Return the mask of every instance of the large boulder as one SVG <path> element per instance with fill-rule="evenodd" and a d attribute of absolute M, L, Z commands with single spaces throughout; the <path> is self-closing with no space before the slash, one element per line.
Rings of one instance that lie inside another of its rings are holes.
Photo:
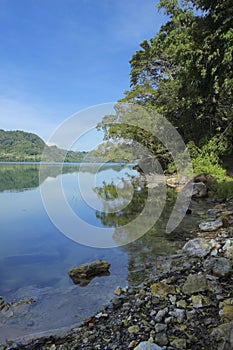
<path fill-rule="evenodd" d="M 208 241 L 203 238 L 199 238 L 199 237 L 188 241 L 184 246 L 182 249 L 183 249 L 183 252 L 190 256 L 194 257 L 198 257 L 201 258 L 207 256 L 214 248 L 218 247 L 218 242 L 213 239 L 212 239 L 209 241 Z"/>
<path fill-rule="evenodd" d="M 98 260 L 96 261 L 80 265 L 71 269 L 70 269 L 68 273 L 70 277 L 75 284 L 78 284 L 83 286 L 89 284 L 90 280 L 97 276 L 109 275 L 109 273 L 110 263 L 104 260 Z"/>

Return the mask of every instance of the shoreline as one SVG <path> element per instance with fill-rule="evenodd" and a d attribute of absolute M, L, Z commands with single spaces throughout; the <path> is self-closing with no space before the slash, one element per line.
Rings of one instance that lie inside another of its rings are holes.
<path fill-rule="evenodd" d="M 156 269 L 141 285 L 124 290 L 119 288 L 118 293 L 111 303 L 79 325 L 67 330 L 60 331 L 54 335 L 53 331 L 36 335 L 30 340 L 30 336 L 24 337 L 11 344 L 3 344 L 0 348 L 5 350 L 12 349 L 34 350 L 39 349 L 51 350 L 82 349 L 86 350 L 97 349 L 145 349 L 148 345 L 152 349 L 206 349 L 227 350 L 233 348 L 233 273 L 232 269 L 233 253 L 233 202 L 228 200 L 225 204 L 218 204 L 208 211 L 210 225 L 203 224 L 193 238 L 186 242 L 182 250 L 175 255 L 157 258 Z M 212 224 L 221 221 L 222 224 L 216 229 Z"/>

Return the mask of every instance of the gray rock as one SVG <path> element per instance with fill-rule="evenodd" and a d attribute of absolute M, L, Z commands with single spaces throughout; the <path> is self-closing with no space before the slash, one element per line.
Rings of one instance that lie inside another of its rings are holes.
<path fill-rule="evenodd" d="M 222 227 L 223 225 L 223 224 L 222 220 L 218 219 L 214 221 L 211 221 L 201 222 L 199 225 L 200 230 L 205 232 L 206 231 L 214 231 Z"/>
<path fill-rule="evenodd" d="M 230 273 L 232 269 L 232 265 L 231 261 L 226 258 L 222 257 L 219 257 L 215 258 L 211 257 L 204 262 L 204 268 L 209 272 L 218 277 L 222 277 L 226 276 Z"/>
<path fill-rule="evenodd" d="M 138 345 L 138 346 L 133 349 L 135 350 L 163 350 L 163 347 L 161 347 L 153 343 L 146 341 L 142 342 Z"/>
<path fill-rule="evenodd" d="M 185 294 L 192 294 L 198 292 L 204 291 L 208 288 L 207 281 L 204 275 L 200 274 L 189 274 L 185 282 L 182 289 Z"/>
<path fill-rule="evenodd" d="M 222 246 L 223 251 L 226 251 L 229 247 L 233 246 L 233 239 L 227 239 L 223 247 Z"/>
<path fill-rule="evenodd" d="M 164 318 L 168 312 L 168 308 L 166 306 L 166 308 L 159 310 L 157 314 L 154 319 L 156 322 L 161 322 Z"/>
<path fill-rule="evenodd" d="M 184 309 L 180 309 L 176 308 L 178 309 L 174 309 L 174 311 L 170 311 L 169 314 L 170 315 L 173 317 L 175 317 L 180 324 L 184 319 L 185 317 L 185 311 Z"/>
<path fill-rule="evenodd" d="M 214 240 L 212 240 L 208 241 L 202 238 L 197 238 L 190 240 L 184 245 L 183 250 L 184 252 L 190 256 L 197 257 L 204 257 L 208 255 L 215 246 L 217 246 L 217 242 Z"/>
<path fill-rule="evenodd" d="M 217 214 L 223 211 L 222 209 L 208 209 L 207 212 L 208 216 L 210 216 L 212 218 L 216 219 L 217 218 Z"/>
<path fill-rule="evenodd" d="M 162 323 L 158 323 L 155 325 L 155 329 L 156 333 L 162 332 L 166 330 L 167 329 L 167 325 Z"/>
<path fill-rule="evenodd" d="M 229 350 L 233 349 L 233 321 L 231 322 L 219 325 L 218 327 L 214 328 L 211 334 L 212 341 L 215 343 L 217 343 L 217 349 L 220 350 Z"/>

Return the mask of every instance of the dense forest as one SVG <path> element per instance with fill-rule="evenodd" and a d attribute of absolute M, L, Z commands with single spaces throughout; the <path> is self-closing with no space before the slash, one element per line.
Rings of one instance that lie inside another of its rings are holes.
<path fill-rule="evenodd" d="M 158 127 L 150 113 L 141 116 L 146 129 L 139 129 L 128 124 L 126 114 L 123 110 L 122 103 L 142 106 L 162 115 L 170 121 L 182 137 L 191 155 L 195 174 L 203 172 L 211 173 L 221 182 L 228 182 L 232 189 L 232 183 L 222 166 L 222 156 L 233 153 L 233 130 L 232 126 L 233 116 L 233 13 L 232 0 L 160 0 L 158 5 L 159 11 L 164 11 L 167 16 L 168 20 L 154 37 L 141 43 L 140 48 L 132 57 L 130 61 L 131 68 L 130 77 L 131 86 L 130 90 L 125 92 L 125 96 L 116 107 L 116 115 L 105 116 L 97 127 L 104 131 L 107 148 L 113 155 L 121 140 L 121 148 L 138 143 L 150 150 L 155 156 L 161 160 L 165 171 L 172 172 L 176 170 L 168 150 L 151 134 L 146 130 Z"/>
<path fill-rule="evenodd" d="M 0 161 L 3 162 L 10 161 L 23 162 L 27 162 L 31 161 L 35 162 L 39 162 L 41 159 L 43 151 L 46 149 L 46 159 L 42 159 L 49 162 L 54 162 L 59 161 L 64 158 L 66 162 L 81 162 L 87 153 L 88 152 L 81 152 L 67 151 L 59 148 L 55 146 L 47 146 L 41 138 L 35 134 L 18 130 L 14 131 L 8 131 L 0 130 Z"/>

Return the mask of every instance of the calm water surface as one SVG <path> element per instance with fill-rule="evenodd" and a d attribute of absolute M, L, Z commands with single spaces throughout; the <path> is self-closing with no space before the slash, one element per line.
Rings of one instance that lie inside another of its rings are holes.
<path fill-rule="evenodd" d="M 5 164 L 1 163 L 0 168 L 0 295 L 7 301 L 15 302 L 25 298 L 33 298 L 36 302 L 30 305 L 23 305 L 16 308 L 14 317 L 8 318 L 0 313 L 0 342 L 26 335 L 64 327 L 68 327 L 78 323 L 95 312 L 114 297 L 114 289 L 118 286 L 124 286 L 138 283 L 142 280 L 144 273 L 143 267 L 145 262 L 154 261 L 158 255 L 172 254 L 183 245 L 183 230 L 189 231 L 193 229 L 202 212 L 198 204 L 191 219 L 185 219 L 175 235 L 167 237 L 164 232 L 169 214 L 175 199 L 172 193 L 168 194 L 168 201 L 161 217 L 150 231 L 141 238 L 127 245 L 115 248 L 92 248 L 73 241 L 68 238 L 53 225 L 43 205 L 40 192 L 39 179 L 39 164 Z M 139 214 L 146 200 L 147 188 L 142 184 L 135 186 L 132 203 L 119 213 L 108 212 L 106 205 L 101 207 L 101 200 L 106 198 L 111 200 L 115 198 L 114 185 L 118 183 L 120 179 L 127 179 L 132 176 L 138 176 L 137 172 L 131 166 L 125 167 L 118 164 L 105 165 L 100 168 L 96 179 L 96 187 L 88 186 L 93 178 L 93 167 L 89 164 L 82 171 L 86 180 L 86 187 L 88 195 L 102 210 L 92 209 L 81 196 L 77 178 L 80 171 L 79 165 L 64 165 L 62 175 L 57 170 L 56 165 L 48 165 L 43 180 L 43 184 L 49 185 L 62 178 L 66 199 L 73 211 L 85 221 L 97 227 L 109 227 L 115 230 Z M 105 259 L 111 263 L 110 276 L 97 277 L 84 287 L 74 285 L 67 273 L 70 268 L 96 259 Z M 54 197 L 54 209 L 58 205 Z M 118 198 L 119 202 L 125 199 Z"/>

